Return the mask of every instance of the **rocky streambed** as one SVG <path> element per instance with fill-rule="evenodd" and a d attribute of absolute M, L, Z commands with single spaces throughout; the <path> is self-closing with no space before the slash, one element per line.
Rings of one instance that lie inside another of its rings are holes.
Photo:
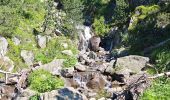
<path fill-rule="evenodd" d="M 147 73 L 142 69 L 145 69 L 149 63 L 149 58 L 136 55 L 130 55 L 118 58 L 114 58 L 109 52 L 104 50 L 103 48 L 99 46 L 100 42 L 100 37 L 92 37 L 88 46 L 85 50 L 81 50 L 78 55 L 78 63 L 74 67 L 68 68 L 63 69 L 62 67 L 63 59 L 55 59 L 51 62 L 47 64 L 42 65 L 36 64 L 29 69 L 22 70 L 19 76 L 10 76 L 7 83 L 2 83 L 0 89 L 0 96 L 1 100 L 29 100 L 30 96 L 36 95 L 36 92 L 29 89 L 27 82 L 27 76 L 33 71 L 39 69 L 43 69 L 47 70 L 53 74 L 62 77 L 65 82 L 65 87 L 61 89 L 51 91 L 51 92 L 40 93 L 40 100 L 137 100 L 140 94 L 150 85 Z"/>

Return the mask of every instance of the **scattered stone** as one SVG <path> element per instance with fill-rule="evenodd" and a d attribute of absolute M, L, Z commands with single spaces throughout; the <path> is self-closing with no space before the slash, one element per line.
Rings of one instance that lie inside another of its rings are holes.
<path fill-rule="evenodd" d="M 5 55 L 7 52 L 8 48 L 6 47 L 8 47 L 8 43 L 6 39 L 5 38 L 0 36 L 0 58 L 5 56 Z"/>
<path fill-rule="evenodd" d="M 75 69 L 79 71 L 86 71 L 87 68 L 88 67 L 79 63 L 78 62 L 75 66 Z"/>
<path fill-rule="evenodd" d="M 73 56 L 73 54 L 71 50 L 66 50 L 62 51 L 62 53 L 68 55 L 69 56 Z"/>
<path fill-rule="evenodd" d="M 45 48 L 46 46 L 47 39 L 46 36 L 37 35 L 37 41 L 40 48 Z"/>
<path fill-rule="evenodd" d="M 19 38 L 13 37 L 12 40 L 13 41 L 15 45 L 19 45 L 21 42 L 21 40 L 17 39 Z"/>
<path fill-rule="evenodd" d="M 88 100 L 97 100 L 95 98 L 91 98 Z"/>
<path fill-rule="evenodd" d="M 1 70 L 6 70 L 4 71 L 12 72 L 12 71 L 14 68 L 14 64 L 12 60 L 8 57 L 5 56 L 5 57 L 0 58 L 0 62 Z"/>
<path fill-rule="evenodd" d="M 61 43 L 61 46 L 65 48 L 66 50 L 68 48 L 68 44 L 66 43 Z"/>
<path fill-rule="evenodd" d="M 22 50 L 21 52 L 21 56 L 25 62 L 28 66 L 33 65 L 34 59 L 34 55 L 32 51 Z"/>
<path fill-rule="evenodd" d="M 58 90 L 51 90 L 53 91 L 42 93 L 40 95 L 40 100 L 57 100 L 56 97 L 58 94 Z"/>
<path fill-rule="evenodd" d="M 17 90 L 15 86 L 11 85 L 1 85 L 0 90 L 0 95 L 1 93 L 0 98 L 2 100 L 12 100 L 17 94 Z"/>

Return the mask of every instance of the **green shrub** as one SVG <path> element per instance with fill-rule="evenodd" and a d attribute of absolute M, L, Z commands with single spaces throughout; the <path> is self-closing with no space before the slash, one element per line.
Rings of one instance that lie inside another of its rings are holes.
<path fill-rule="evenodd" d="M 133 12 L 132 15 L 131 19 L 133 19 L 133 22 L 129 25 L 128 30 L 134 30 L 139 21 L 143 20 L 144 19 L 149 15 L 156 13 L 160 11 L 160 7 L 158 5 L 148 6 L 142 6 L 144 5 L 136 7 L 135 12 L 134 10 L 134 14 Z"/>
<path fill-rule="evenodd" d="M 109 26 L 106 24 L 105 23 L 104 17 L 102 16 L 98 19 L 95 18 L 94 21 L 93 25 L 95 33 L 97 34 L 95 35 L 101 36 L 105 36 L 109 31 Z"/>
<path fill-rule="evenodd" d="M 28 99 L 31 100 L 40 100 L 40 96 L 41 95 L 37 94 L 32 96 Z"/>
<path fill-rule="evenodd" d="M 163 46 L 153 51 L 151 55 L 152 59 L 155 61 L 156 69 L 160 72 L 162 72 L 170 70 L 170 43 L 168 43 Z"/>
<path fill-rule="evenodd" d="M 64 86 L 64 81 L 61 79 L 57 77 L 55 77 L 49 72 L 42 69 L 38 69 L 40 70 L 37 70 L 31 73 L 28 77 L 28 81 L 30 88 L 41 93 L 44 92 L 50 91 L 55 89 L 60 88 Z"/>
<path fill-rule="evenodd" d="M 169 100 L 170 94 L 169 90 L 170 92 L 170 79 L 164 78 L 160 78 L 158 79 L 155 81 L 154 81 L 153 85 L 149 88 L 141 95 L 140 100 Z"/>
<path fill-rule="evenodd" d="M 73 67 L 78 61 L 76 57 L 70 57 L 66 59 L 63 64 L 64 66 L 64 67 L 68 68 L 69 67 Z"/>

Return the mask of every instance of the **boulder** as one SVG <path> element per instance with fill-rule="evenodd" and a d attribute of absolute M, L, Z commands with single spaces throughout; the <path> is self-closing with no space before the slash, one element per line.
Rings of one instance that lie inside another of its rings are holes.
<path fill-rule="evenodd" d="M 73 54 L 71 50 L 63 50 L 62 53 L 68 55 L 69 56 L 73 56 Z"/>
<path fill-rule="evenodd" d="M 56 97 L 58 94 L 58 90 L 51 90 L 53 91 L 42 93 L 40 95 L 40 100 L 57 100 Z"/>
<path fill-rule="evenodd" d="M 35 69 L 42 69 L 46 70 L 50 72 L 54 75 L 60 75 L 60 71 L 62 68 L 63 63 L 64 59 L 54 59 L 53 61 L 47 64 L 41 65 L 36 67 Z"/>
<path fill-rule="evenodd" d="M 28 66 L 33 65 L 34 59 L 34 55 L 32 51 L 22 50 L 21 52 L 21 56 L 25 62 Z"/>
<path fill-rule="evenodd" d="M 88 67 L 79 63 L 78 62 L 75 66 L 75 69 L 79 71 L 86 71 L 87 68 Z"/>
<path fill-rule="evenodd" d="M 59 100 L 87 100 L 87 98 L 82 94 L 81 94 L 73 88 L 71 87 L 68 87 L 58 90 L 58 94 L 56 99 Z"/>
<path fill-rule="evenodd" d="M 12 40 L 13 41 L 15 45 L 19 45 L 21 42 L 21 40 L 17 39 L 19 38 L 13 37 Z"/>
<path fill-rule="evenodd" d="M 0 36 L 0 58 L 4 56 L 5 56 L 5 55 L 7 52 L 8 43 L 6 39 L 5 38 Z"/>
<path fill-rule="evenodd" d="M 100 74 L 97 74 L 93 75 L 91 79 L 87 82 L 86 86 L 89 88 L 94 90 L 97 91 L 104 88 L 106 83 L 102 76 Z"/>
<path fill-rule="evenodd" d="M 128 56 L 122 57 L 117 59 L 115 67 L 115 72 L 121 74 L 122 73 L 123 74 L 125 69 L 126 70 L 127 70 L 131 72 L 132 73 L 138 73 L 145 67 L 148 62 L 149 64 L 149 58 L 148 57 L 144 57 L 135 55 L 130 55 Z"/>
<path fill-rule="evenodd" d="M 46 36 L 37 35 L 37 41 L 40 48 L 45 48 L 46 47 L 46 43 L 47 39 Z"/>
<path fill-rule="evenodd" d="M 94 36 L 91 38 L 90 38 L 89 42 L 90 40 L 89 46 L 90 50 L 94 51 L 96 51 L 94 52 L 99 51 L 99 45 L 101 41 L 100 37 Z"/>

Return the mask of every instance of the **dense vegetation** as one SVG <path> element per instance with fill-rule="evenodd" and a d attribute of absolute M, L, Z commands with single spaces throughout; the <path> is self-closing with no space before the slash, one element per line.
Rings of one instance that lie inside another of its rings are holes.
<path fill-rule="evenodd" d="M 108 36 L 113 28 L 117 27 L 117 33 L 120 37 L 119 44 L 114 46 L 114 49 L 127 48 L 127 51 L 131 54 L 135 54 L 147 56 L 151 57 L 151 62 L 156 68 L 158 73 L 169 71 L 170 69 L 170 40 L 161 46 L 145 52 L 149 47 L 156 45 L 170 38 L 170 3 L 165 0 L 98 0 L 60 0 L 58 5 L 56 6 L 54 1 L 58 1 L 59 0 L 0 0 L 0 35 L 6 37 L 8 41 L 9 45 L 9 50 L 7 55 L 14 61 L 15 65 L 15 71 L 26 67 L 20 54 L 21 50 L 31 50 L 35 55 L 35 63 L 40 61 L 44 64 L 50 62 L 55 58 L 65 59 L 64 67 L 70 67 L 74 66 L 77 61 L 76 56 L 70 56 L 62 54 L 61 51 L 66 49 L 70 49 L 74 55 L 77 54 L 76 40 L 78 35 L 75 26 L 83 23 L 87 25 L 91 25 L 95 34 L 102 37 Z M 62 87 L 62 81 L 59 82 L 60 78 L 55 78 L 49 73 L 43 70 L 39 70 L 31 74 L 29 78 L 30 87 L 35 89 L 40 92 L 44 92 L 57 88 L 61 85 Z M 141 99 L 146 100 L 166 100 L 170 96 L 168 93 L 170 84 L 169 79 L 165 80 L 159 79 L 153 82 L 153 86 L 149 89 L 142 95 Z M 54 37 L 56 29 L 60 31 L 65 36 L 56 37 L 53 39 L 48 41 L 47 47 L 42 49 L 37 46 L 36 37 L 38 35 L 45 35 L 49 36 Z M 15 37 L 19 38 L 21 41 L 21 45 L 15 45 L 11 39 Z M 68 47 L 66 48 L 62 47 L 62 43 L 67 43 Z M 37 76 L 40 75 L 44 78 L 45 75 L 47 80 L 43 80 Z M 75 39 L 74 42 L 69 39 Z M 45 81 L 46 85 L 42 83 Z"/>
<path fill-rule="evenodd" d="M 52 76 L 53 75 L 49 72 L 45 70 L 41 69 L 37 70 L 31 73 L 28 78 L 28 81 L 31 89 L 36 90 L 36 91 L 41 93 L 53 90 L 58 88 L 62 88 L 64 85 L 64 81 L 60 78 Z"/>

